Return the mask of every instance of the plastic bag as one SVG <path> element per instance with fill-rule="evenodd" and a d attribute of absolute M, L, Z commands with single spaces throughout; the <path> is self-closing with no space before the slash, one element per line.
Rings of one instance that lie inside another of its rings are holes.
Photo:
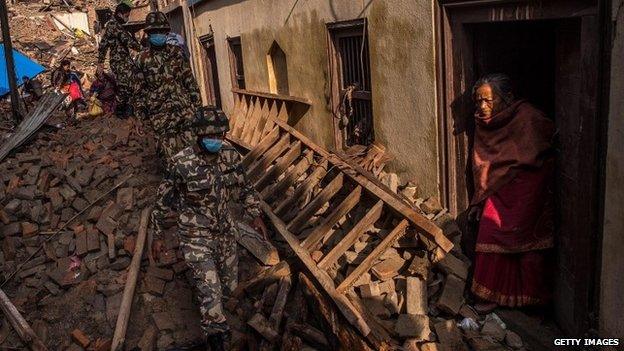
<path fill-rule="evenodd" d="M 103 114 L 103 110 L 101 101 L 94 96 L 92 97 L 91 97 L 89 101 L 88 112 L 89 116 L 94 117 L 98 116 Z"/>
<path fill-rule="evenodd" d="M 475 320 L 471 318 L 465 318 L 456 325 L 461 329 L 465 331 L 469 330 L 473 330 L 477 331 L 479 330 L 479 326 Z"/>

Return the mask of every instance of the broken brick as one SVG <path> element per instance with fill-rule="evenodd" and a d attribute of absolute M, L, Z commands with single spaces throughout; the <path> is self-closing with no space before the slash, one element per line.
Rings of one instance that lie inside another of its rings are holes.
<path fill-rule="evenodd" d="M 174 330 L 175 328 L 175 324 L 173 321 L 169 312 L 160 312 L 152 314 L 152 318 L 155 324 L 159 331 L 170 330 Z"/>
<path fill-rule="evenodd" d="M 100 250 L 100 246 L 99 233 L 95 230 L 88 230 L 86 235 L 87 247 L 88 252 L 93 252 L 98 251 Z"/>
<path fill-rule="evenodd" d="M 15 222 L 4 226 L 3 227 L 1 232 L 3 237 L 13 236 L 21 233 L 22 228 L 21 223 L 17 222 Z"/>
<path fill-rule="evenodd" d="M 422 253 L 414 255 L 412 261 L 408 267 L 406 271 L 412 275 L 420 276 L 423 280 L 427 280 L 429 270 L 430 262 L 425 253 Z"/>
<path fill-rule="evenodd" d="M 454 275 L 449 274 L 446 279 L 442 292 L 436 304 L 438 308 L 446 312 L 451 314 L 456 315 L 459 311 L 464 302 L 463 294 L 465 286 L 465 281 L 462 280 Z"/>
<path fill-rule="evenodd" d="M 131 260 L 127 257 L 120 257 L 112 263 L 111 263 L 109 267 L 114 270 L 120 271 L 126 268 L 130 265 Z"/>
<path fill-rule="evenodd" d="M 398 318 L 395 327 L 395 332 L 401 337 L 415 338 L 418 341 L 426 341 L 430 340 L 430 335 L 431 333 L 429 325 L 429 317 L 425 315 L 401 314 Z"/>
<path fill-rule="evenodd" d="M 33 235 L 37 233 L 39 229 L 37 225 L 32 223 L 26 222 L 22 222 L 21 224 L 21 228 L 22 236 L 28 237 Z"/>
<path fill-rule="evenodd" d="M 447 253 L 441 260 L 437 262 L 437 266 L 443 271 L 447 274 L 453 274 L 462 279 L 466 281 L 468 274 L 468 265 L 464 262 L 450 253 Z"/>
<path fill-rule="evenodd" d="M 102 208 L 98 206 L 93 206 L 89 211 L 88 215 L 87 216 L 87 220 L 94 222 L 98 221 L 101 216 L 102 212 Z"/>
<path fill-rule="evenodd" d="M 425 281 L 417 277 L 406 277 L 406 309 L 408 314 L 420 314 L 424 315 L 428 313 L 427 292 L 427 285 Z"/>
<path fill-rule="evenodd" d="M 359 286 L 361 298 L 368 298 L 380 296 L 381 294 L 379 287 L 379 284 L 376 282 L 372 282 L 369 284 Z"/>
<path fill-rule="evenodd" d="M 76 197 L 72 203 L 71 206 L 78 211 L 81 211 L 88 207 L 89 203 L 87 201 L 80 197 Z"/>
<path fill-rule="evenodd" d="M 10 223 L 10 221 L 9 217 L 5 211 L 1 209 L 0 210 L 0 221 L 4 224 L 6 225 Z"/>
<path fill-rule="evenodd" d="M 434 327 L 439 342 L 443 344 L 455 347 L 459 347 L 459 345 L 463 345 L 462 334 L 454 320 L 447 320 L 436 323 Z"/>
<path fill-rule="evenodd" d="M 173 270 L 160 268 L 153 266 L 149 266 L 147 271 L 147 275 L 150 275 L 162 280 L 169 281 L 173 280 L 174 274 Z"/>
<path fill-rule="evenodd" d="M 83 348 L 87 348 L 91 342 L 88 336 L 83 332 L 79 329 L 74 329 L 71 333 L 71 337 L 74 342 Z"/>
<path fill-rule="evenodd" d="M 373 266 L 372 269 L 373 274 L 381 280 L 386 280 L 391 279 L 397 275 L 400 269 L 401 269 L 405 262 L 400 256 L 396 256 L 385 260 Z"/>
<path fill-rule="evenodd" d="M 117 202 L 120 206 L 126 210 L 130 210 L 133 208 L 134 204 L 134 199 L 133 194 L 134 190 L 131 186 L 127 188 L 120 188 L 117 192 Z"/>
<path fill-rule="evenodd" d="M 164 293 L 166 282 L 156 277 L 151 275 L 147 275 L 144 280 L 147 291 L 153 294 L 158 296 L 162 296 Z"/>
<path fill-rule="evenodd" d="M 8 202 L 6 206 L 4 208 L 6 211 L 12 214 L 14 214 L 18 212 L 21 209 L 22 203 L 23 202 L 17 199 L 12 199 L 12 200 Z"/>
<path fill-rule="evenodd" d="M 136 237 L 131 235 L 129 236 L 124 237 L 123 242 L 123 247 L 125 251 L 131 254 L 133 254 L 135 250 L 136 241 Z"/>
<path fill-rule="evenodd" d="M 100 218 L 96 224 L 97 229 L 98 229 L 103 233 L 106 235 L 112 235 L 115 229 L 117 228 L 118 224 L 116 221 L 109 217 L 103 214 Z"/>
<path fill-rule="evenodd" d="M 159 256 L 159 262 L 161 266 L 168 266 L 172 265 L 178 261 L 177 257 L 176 252 L 175 250 L 167 250 L 169 251 L 162 252 Z"/>

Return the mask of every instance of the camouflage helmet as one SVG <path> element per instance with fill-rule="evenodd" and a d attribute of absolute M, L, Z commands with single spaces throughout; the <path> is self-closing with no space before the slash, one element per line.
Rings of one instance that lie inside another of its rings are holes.
<path fill-rule="evenodd" d="M 170 31 L 170 25 L 165 14 L 159 11 L 154 11 L 147 14 L 145 21 L 146 26 L 144 29 L 145 32 L 155 31 L 159 30 L 163 30 Z"/>
<path fill-rule="evenodd" d="M 190 127 L 193 132 L 198 136 L 212 134 L 218 134 L 228 132 L 230 129 L 229 124 L 229 120 L 222 110 L 212 107 L 201 107 L 198 111 Z"/>

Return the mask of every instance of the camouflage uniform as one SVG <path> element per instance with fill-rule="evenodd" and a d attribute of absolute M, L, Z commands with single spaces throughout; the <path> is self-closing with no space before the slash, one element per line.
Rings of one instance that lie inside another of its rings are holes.
<path fill-rule="evenodd" d="M 250 217 L 255 218 L 260 215 L 259 202 L 255 191 L 247 181 L 242 167 L 240 154 L 226 141 L 219 153 L 213 154 L 200 150 L 198 146 L 190 146 L 175 154 L 167 164 L 169 168 L 167 177 L 159 187 L 160 198 L 151 217 L 156 229 L 156 236 L 160 235 L 166 215 L 172 206 L 177 205 L 179 214 L 178 220 L 180 247 L 186 262 L 192 270 L 193 278 L 199 293 L 202 328 L 207 335 L 228 331 L 228 327 L 223 309 L 222 298 L 229 295 L 236 288 L 238 272 L 238 260 L 235 241 L 236 227 L 229 210 L 228 203 L 232 198 L 239 198 Z"/>
<path fill-rule="evenodd" d="M 133 85 L 135 68 L 133 60 L 130 54 L 130 49 L 137 51 L 141 51 L 141 46 L 132 34 L 123 28 L 121 23 L 114 17 L 106 23 L 103 35 L 99 45 L 98 63 L 103 64 L 110 49 L 109 65 L 112 71 L 115 74 L 117 86 L 117 101 L 119 107 L 126 107 L 134 95 L 133 90 Z"/>
<path fill-rule="evenodd" d="M 192 136 L 186 132 L 197 111 L 201 106 L 201 97 L 198 85 L 191 71 L 189 62 L 184 59 L 180 47 L 168 45 L 160 49 L 154 48 L 141 52 L 137 58 L 136 62 L 138 73 L 137 88 L 142 98 L 137 101 L 137 107 L 143 114 L 143 118 L 148 119 L 156 135 L 157 139 L 159 152 L 164 160 L 168 160 L 185 146 Z"/>

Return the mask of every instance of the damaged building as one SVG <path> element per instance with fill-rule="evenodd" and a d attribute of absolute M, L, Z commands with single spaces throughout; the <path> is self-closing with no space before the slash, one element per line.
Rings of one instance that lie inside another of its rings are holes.
<path fill-rule="evenodd" d="M 191 62 L 206 104 L 219 106 L 240 123 L 241 129 L 233 132 L 232 139 L 249 148 L 257 145 L 262 137 L 246 129 L 244 121 L 266 120 L 269 115 L 282 120 L 320 146 L 340 153 L 355 154 L 378 148 L 390 159 L 383 170 L 371 168 L 384 178 L 396 173 L 398 180 L 384 180 L 384 184 L 417 184 L 418 198 L 438 197 L 462 227 L 472 190 L 469 163 L 473 129 L 471 87 L 482 74 L 504 71 L 515 80 L 520 94 L 541 107 L 555 121 L 559 134 L 557 173 L 557 271 L 554 313 L 558 327 L 567 335 L 623 336 L 624 326 L 620 315 L 624 307 L 618 293 L 624 285 L 621 252 L 624 247 L 622 209 L 624 198 L 620 189 L 623 171 L 622 121 L 624 42 L 621 25 L 624 3 L 618 0 L 490 1 L 437 0 L 433 1 L 283 1 L 237 0 L 189 1 L 161 0 L 158 7 L 168 15 L 174 29 L 185 37 L 191 53 Z"/>

